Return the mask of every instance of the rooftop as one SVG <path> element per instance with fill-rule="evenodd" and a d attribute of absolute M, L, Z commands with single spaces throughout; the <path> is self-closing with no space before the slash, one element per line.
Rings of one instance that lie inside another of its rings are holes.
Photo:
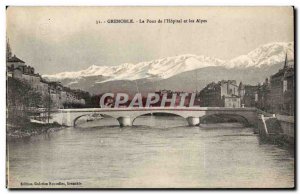
<path fill-rule="evenodd" d="M 8 59 L 7 62 L 18 62 L 25 63 L 25 62 L 18 58 L 14 55 L 14 56 Z"/>

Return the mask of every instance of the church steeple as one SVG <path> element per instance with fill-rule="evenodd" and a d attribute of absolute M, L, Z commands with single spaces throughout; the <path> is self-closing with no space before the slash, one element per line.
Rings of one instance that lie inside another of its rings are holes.
<path fill-rule="evenodd" d="M 284 65 L 284 69 L 287 68 L 288 65 L 287 52 L 286 53 Z"/>
<path fill-rule="evenodd" d="M 6 52 L 6 58 L 9 59 L 12 57 L 12 53 L 11 48 L 9 43 L 9 39 L 7 39 L 7 43 Z"/>

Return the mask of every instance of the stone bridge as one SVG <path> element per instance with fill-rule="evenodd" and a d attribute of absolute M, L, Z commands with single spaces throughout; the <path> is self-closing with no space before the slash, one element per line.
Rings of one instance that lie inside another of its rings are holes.
<path fill-rule="evenodd" d="M 256 108 L 236 108 L 214 107 L 157 107 L 149 107 L 141 108 L 135 107 L 137 108 L 94 108 L 72 109 L 59 109 L 58 112 L 52 114 L 52 120 L 60 124 L 68 126 L 75 126 L 76 122 L 80 117 L 94 114 L 95 113 L 112 117 L 118 120 L 120 126 L 132 126 L 134 120 L 140 116 L 153 113 L 164 113 L 176 115 L 180 116 L 186 119 L 190 126 L 195 126 L 200 124 L 200 119 L 210 115 L 236 115 L 243 118 L 249 125 L 256 126 L 257 124 L 257 115 L 258 113 Z"/>

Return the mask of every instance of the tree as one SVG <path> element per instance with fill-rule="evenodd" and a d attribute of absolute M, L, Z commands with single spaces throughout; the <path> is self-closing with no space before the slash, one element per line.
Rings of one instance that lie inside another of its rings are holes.
<path fill-rule="evenodd" d="M 29 117 L 32 110 L 40 107 L 44 107 L 45 100 L 42 100 L 42 95 L 31 87 L 28 83 L 22 81 L 14 78 L 8 77 L 7 82 L 7 119 L 8 123 L 15 125 L 24 125 L 29 122 Z"/>

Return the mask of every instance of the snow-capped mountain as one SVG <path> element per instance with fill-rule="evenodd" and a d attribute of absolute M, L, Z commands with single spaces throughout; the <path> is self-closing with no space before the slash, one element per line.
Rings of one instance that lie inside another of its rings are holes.
<path fill-rule="evenodd" d="M 92 93 L 102 93 L 106 92 L 119 91 L 131 93 L 155 91 L 162 89 L 189 91 L 201 90 L 207 84 L 213 81 L 218 81 L 224 79 L 233 79 L 248 84 L 256 84 L 263 81 L 268 77 L 276 72 L 283 67 L 286 55 L 289 61 L 293 61 L 293 53 L 294 55 L 293 43 L 272 43 L 263 45 L 245 55 L 239 56 L 227 61 L 204 56 L 188 55 L 182 55 L 173 57 L 169 57 L 151 61 L 134 64 L 128 63 L 116 66 L 99 66 L 93 65 L 86 69 L 81 71 L 71 72 L 65 72 L 52 75 L 43 75 L 44 78 L 52 80 L 59 81 L 64 85 L 72 88 L 76 88 L 88 91 Z"/>
<path fill-rule="evenodd" d="M 245 55 L 240 56 L 228 61 L 209 57 L 192 55 L 191 54 L 172 57 L 169 57 L 151 61 L 136 63 L 138 64 L 127 63 L 116 66 L 99 66 L 93 65 L 86 69 L 81 71 L 71 72 L 64 72 L 52 75 L 44 75 L 44 77 L 53 80 L 59 80 L 69 78 L 78 78 L 94 76 L 102 76 L 107 78 L 100 82 L 118 80 L 135 80 L 147 78 L 158 79 L 166 79 L 181 73 L 197 69 L 214 66 L 222 66 L 228 68 L 242 68 L 270 66 L 276 63 L 284 62 L 286 53 L 288 53 L 290 61 L 293 56 L 293 43 L 279 43 L 272 43 L 261 46 Z"/>
<path fill-rule="evenodd" d="M 280 42 L 278 43 L 272 43 L 263 45 L 254 50 L 250 52 L 246 55 L 242 55 L 235 58 L 227 62 L 225 65 L 228 68 L 241 68 L 256 67 L 260 68 L 261 67 L 271 66 L 277 63 L 283 62 L 285 59 L 287 53 L 289 60 L 293 60 L 294 48 L 294 44 L 292 43 L 284 43 Z"/>
<path fill-rule="evenodd" d="M 146 62 L 142 62 L 135 64 L 127 63 L 116 66 L 99 66 L 93 65 L 86 69 L 81 71 L 73 72 L 65 72 L 52 75 L 44 75 L 44 77 L 53 80 L 59 80 L 69 78 L 77 78 L 93 76 L 98 76 L 100 75 L 107 78 L 105 81 L 122 80 L 135 80 L 147 78 L 160 79 L 165 79 L 173 76 L 180 73 L 193 70 L 211 66 L 219 66 L 225 63 L 221 60 L 203 56 L 189 55 L 179 55 L 181 56 L 170 57 Z"/>

